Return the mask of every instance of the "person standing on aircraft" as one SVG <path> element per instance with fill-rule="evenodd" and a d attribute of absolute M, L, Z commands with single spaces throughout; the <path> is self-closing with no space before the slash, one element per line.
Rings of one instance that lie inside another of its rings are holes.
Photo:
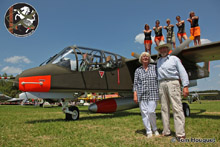
<path fill-rule="evenodd" d="M 164 38 L 162 32 L 162 26 L 158 26 L 160 25 L 160 21 L 159 20 L 155 20 L 157 21 L 154 23 L 156 23 L 155 27 L 153 27 L 154 32 L 155 30 L 155 42 L 157 46 L 159 45 L 160 41 L 164 41 Z"/>
<path fill-rule="evenodd" d="M 166 39 L 167 39 L 167 43 L 173 44 L 173 47 L 175 50 L 176 46 L 175 41 L 174 26 L 173 24 L 170 24 L 170 19 L 168 19 L 166 20 L 167 26 L 163 26 L 165 27 L 163 28 L 167 30 L 167 34 Z"/>
<path fill-rule="evenodd" d="M 159 51 L 160 56 L 162 57 L 158 59 L 157 66 L 158 77 L 159 85 L 159 93 L 161 101 L 161 112 L 163 125 L 163 129 L 162 136 L 170 136 L 171 134 L 169 121 L 170 117 L 170 103 L 171 101 L 174 120 L 174 125 L 177 139 L 184 139 L 185 137 L 185 118 L 182 106 L 181 97 L 181 90 L 179 78 L 181 81 L 183 88 L 183 93 L 184 97 L 188 96 L 189 94 L 188 88 L 189 82 L 188 75 L 179 58 L 175 56 L 172 56 L 168 54 L 171 49 L 171 44 L 166 44 L 165 42 L 161 42 L 159 46 L 154 48 Z"/>
<path fill-rule="evenodd" d="M 194 15 L 196 14 L 192 11 L 191 11 L 189 16 L 191 17 L 186 20 L 189 21 L 191 25 L 191 29 L 190 30 L 191 36 L 195 37 L 194 38 L 194 43 L 195 47 L 197 45 L 201 45 L 200 36 L 200 28 L 198 23 L 199 17 Z"/>
<path fill-rule="evenodd" d="M 159 94 L 157 76 L 156 70 L 156 66 L 148 63 L 150 63 L 151 55 L 147 52 L 143 52 L 139 58 L 139 62 L 143 65 L 136 69 L 134 79 L 134 85 L 133 89 L 134 93 L 134 100 L 137 104 L 139 101 L 139 105 L 141 112 L 142 118 L 146 131 L 147 136 L 148 138 L 152 137 L 153 131 L 155 135 L 155 136 L 159 136 L 159 132 L 157 131 L 156 120 L 156 115 L 155 111 L 157 104 L 158 99 L 159 101 Z"/>
<path fill-rule="evenodd" d="M 148 24 L 145 24 L 145 30 L 143 31 L 145 35 L 144 43 L 145 47 L 145 52 L 149 52 L 147 53 L 151 54 L 151 47 L 152 43 L 151 34 L 152 30 L 150 30 L 150 28 Z"/>
<path fill-rule="evenodd" d="M 177 19 L 178 23 L 176 23 L 176 25 L 178 28 L 177 36 L 180 43 L 181 45 L 182 41 L 182 37 L 185 41 L 187 38 L 187 36 L 185 30 L 185 23 L 183 19 L 182 21 L 180 16 L 176 16 L 176 21 Z"/>

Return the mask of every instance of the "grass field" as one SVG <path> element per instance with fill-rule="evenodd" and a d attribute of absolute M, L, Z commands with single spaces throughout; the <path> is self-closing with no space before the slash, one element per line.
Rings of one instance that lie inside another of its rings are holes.
<path fill-rule="evenodd" d="M 220 101 L 202 101 L 202 105 L 197 102 L 190 104 L 191 112 L 191 117 L 186 118 L 186 134 L 189 141 L 184 143 L 172 140 L 175 135 L 172 114 L 171 117 L 171 123 L 172 137 L 155 137 L 151 139 L 147 139 L 141 117 L 139 108 L 112 114 L 94 114 L 88 112 L 88 107 L 84 106 L 80 106 L 80 121 L 64 121 L 65 116 L 61 111 L 61 107 L 44 108 L 29 106 L 0 105 L 0 147 L 18 147 L 22 146 L 24 147 L 31 146 L 36 147 L 40 146 L 49 147 L 62 146 L 66 147 L 79 146 L 133 146 L 208 146 L 220 146 Z M 160 109 L 160 105 L 159 104 L 156 111 L 157 113 L 157 125 L 161 134 L 162 129 L 162 125 Z M 190 142 L 194 139 L 214 139 L 215 143 L 200 143 Z"/>

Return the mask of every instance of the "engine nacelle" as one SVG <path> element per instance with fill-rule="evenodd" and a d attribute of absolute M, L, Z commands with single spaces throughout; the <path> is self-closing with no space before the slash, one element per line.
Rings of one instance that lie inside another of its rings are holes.
<path fill-rule="evenodd" d="M 192 40 L 194 40 L 194 38 L 195 37 L 191 36 L 190 37 L 180 44 L 177 48 L 172 51 L 171 55 L 177 55 L 188 45 L 189 45 Z"/>

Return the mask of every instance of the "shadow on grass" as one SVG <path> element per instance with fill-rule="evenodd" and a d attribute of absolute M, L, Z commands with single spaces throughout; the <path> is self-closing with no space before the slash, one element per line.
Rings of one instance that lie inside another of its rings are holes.
<path fill-rule="evenodd" d="M 220 116 L 218 115 L 216 115 L 212 114 L 214 115 L 202 114 L 203 113 L 207 111 L 204 109 L 191 109 L 191 111 L 190 116 L 185 118 L 201 118 L 216 119 L 220 119 Z M 156 113 L 157 119 L 161 119 L 161 112 L 157 113 L 159 112 Z M 173 118 L 173 114 L 172 111 L 170 114 L 170 118 Z M 192 112 L 193 111 L 199 111 L 197 112 Z"/>
<path fill-rule="evenodd" d="M 93 116 L 91 115 L 95 113 L 88 113 L 92 116 L 88 116 L 80 118 L 79 121 L 89 120 L 100 119 L 107 119 L 112 118 L 123 117 L 137 115 L 142 115 L 138 112 L 132 112 L 120 111 L 122 112 L 110 113 L 104 114 L 97 116 Z"/>
<path fill-rule="evenodd" d="M 146 135 L 146 130 L 144 129 L 140 129 L 142 130 L 136 130 L 135 133 L 136 134 Z M 160 134 L 161 135 L 163 130 L 162 129 L 158 129 L 158 131 Z M 171 131 L 171 136 L 175 136 L 175 132 L 173 131 Z M 168 135 L 167 137 L 169 137 Z"/>
<path fill-rule="evenodd" d="M 212 114 L 214 115 L 202 114 L 203 113 L 207 111 L 204 109 L 191 109 L 191 111 L 190 116 L 185 118 L 204 118 L 208 119 L 206 118 L 211 119 L 220 119 L 220 116 L 218 115 L 216 115 Z M 173 113 L 171 113 L 170 116 L 170 118 L 173 118 Z M 157 113 L 157 116 L 161 116 L 161 113 Z M 193 111 L 199 111 L 197 112 L 192 112 Z M 160 117 L 159 117 L 160 119 L 162 118 Z"/>
<path fill-rule="evenodd" d="M 89 115 L 91 116 L 80 117 L 79 120 L 76 121 L 80 121 L 90 120 L 103 119 L 107 119 L 112 118 L 123 117 L 135 115 L 141 115 L 140 113 L 136 112 L 125 112 L 127 111 L 113 113 L 105 114 L 104 114 L 97 116 L 91 115 L 95 113 L 90 113 L 88 111 L 84 110 L 80 111 L 83 112 L 88 112 L 88 116 Z M 44 120 L 39 120 L 27 121 L 26 123 L 30 124 L 41 123 L 54 122 L 58 122 L 62 121 L 64 122 L 67 120 L 63 119 L 48 119 Z"/>
<path fill-rule="evenodd" d="M 191 111 L 194 110 L 199 110 L 199 112 L 192 113 L 190 114 L 190 118 L 205 118 L 208 119 L 206 118 L 213 119 L 220 119 L 220 116 L 218 115 L 213 115 L 201 114 L 207 111 L 203 109 L 191 109 Z"/>
<path fill-rule="evenodd" d="M 43 120 L 38 120 L 28 121 L 25 123 L 30 124 L 42 123 L 55 122 L 63 122 L 67 120 L 64 119 L 47 119 Z"/>
<path fill-rule="evenodd" d="M 118 118 L 122 117 L 138 115 L 141 115 L 140 112 L 132 112 L 124 111 L 113 113 L 102 114 L 97 116 L 92 115 L 97 113 L 91 113 L 87 110 L 80 110 L 80 112 L 88 113 L 86 114 L 90 116 L 80 117 L 78 121 L 92 120 L 101 119 Z M 216 115 L 200 115 L 207 110 L 195 109 L 190 109 L 193 110 L 200 110 L 199 112 L 191 113 L 191 116 L 188 118 L 205 118 L 216 119 L 220 119 L 220 116 Z M 26 123 L 32 124 L 39 123 L 56 122 L 64 122 L 67 120 L 63 119 L 49 119 L 45 120 L 39 120 L 27 121 Z M 156 115 L 157 119 L 163 119 L 161 118 L 161 114 L 160 112 L 158 113 L 157 111 Z M 170 117 L 171 118 L 173 118 L 173 114 L 171 112 Z"/>

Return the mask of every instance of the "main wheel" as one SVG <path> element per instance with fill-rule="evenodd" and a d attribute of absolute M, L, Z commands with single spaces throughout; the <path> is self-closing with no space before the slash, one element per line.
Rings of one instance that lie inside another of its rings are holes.
<path fill-rule="evenodd" d="M 79 119 L 79 110 L 76 106 L 72 106 L 68 108 L 70 112 L 71 110 L 73 114 L 66 113 L 66 120 L 73 120 L 74 121 Z"/>
<path fill-rule="evenodd" d="M 183 109 L 185 117 L 189 117 L 190 115 L 190 109 L 188 104 L 186 103 L 182 103 L 183 107 Z"/>
<path fill-rule="evenodd" d="M 38 106 L 43 107 L 43 103 L 42 103 Z"/>

